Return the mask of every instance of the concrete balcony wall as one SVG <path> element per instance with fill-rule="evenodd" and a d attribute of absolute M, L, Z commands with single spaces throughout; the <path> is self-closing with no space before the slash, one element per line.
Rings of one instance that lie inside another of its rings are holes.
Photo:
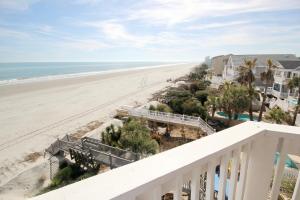
<path fill-rule="evenodd" d="M 270 190 L 270 184 L 273 172 L 275 171 L 274 179 L 274 183 L 271 189 L 271 200 L 277 200 L 281 179 L 283 175 L 286 154 L 300 155 L 300 128 L 288 126 L 254 122 L 246 122 L 225 130 L 161 153 L 136 162 L 87 179 L 62 188 L 33 198 L 35 200 L 53 199 L 60 200 L 77 200 L 100 199 L 143 200 L 151 199 L 160 200 L 162 195 L 169 193 L 173 193 L 175 199 L 181 199 L 182 186 L 186 183 L 190 183 L 191 195 L 192 200 L 199 200 L 200 182 L 200 175 L 207 174 L 205 193 L 205 200 L 214 200 L 214 179 L 216 166 L 220 165 L 220 172 L 218 194 L 218 200 L 225 199 L 226 186 L 229 200 L 261 200 L 266 199 Z M 300 200 L 300 178 L 298 178 L 294 193 L 293 200 Z M 274 170 L 274 159 L 276 151 L 280 153 L 279 160 Z M 227 181 L 228 173 L 228 164 L 230 161 L 230 177 Z"/>

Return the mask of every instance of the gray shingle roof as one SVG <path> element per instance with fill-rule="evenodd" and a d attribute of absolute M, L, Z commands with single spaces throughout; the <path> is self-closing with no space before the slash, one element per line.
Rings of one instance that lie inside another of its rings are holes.
<path fill-rule="evenodd" d="M 235 66 L 239 66 L 244 64 L 244 60 L 247 59 L 247 60 L 251 59 L 251 60 L 256 58 L 257 60 L 256 65 L 259 66 L 264 66 L 267 64 L 267 60 L 270 59 L 273 61 L 273 64 L 278 65 L 277 61 L 280 60 L 300 60 L 293 54 L 259 54 L 255 55 L 231 55 L 232 60 Z"/>
<path fill-rule="evenodd" d="M 278 62 L 286 69 L 295 69 L 299 67 L 300 67 L 300 60 L 292 60 L 294 61 L 288 60 L 279 60 Z"/>

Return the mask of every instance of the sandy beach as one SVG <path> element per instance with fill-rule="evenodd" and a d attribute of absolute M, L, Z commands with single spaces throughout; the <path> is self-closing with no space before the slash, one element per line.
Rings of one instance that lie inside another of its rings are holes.
<path fill-rule="evenodd" d="M 195 64 L 181 64 L 156 68 L 135 70 L 88 76 L 28 83 L 12 85 L 0 86 L 0 183 L 0 187 L 5 187 L 10 180 L 16 177 L 23 172 L 35 166 L 37 162 L 29 162 L 25 159 L 30 153 L 39 152 L 43 153 L 44 149 L 57 138 L 69 133 L 75 132 L 77 128 L 85 125 L 93 121 L 105 122 L 111 117 L 115 109 L 123 105 L 133 105 L 139 103 L 145 103 L 150 96 L 155 92 L 171 84 L 165 81 L 170 78 L 174 79 L 187 73 Z M 0 200 L 3 192 L 7 193 L 7 190 L 0 190 Z M 43 160 L 42 156 L 37 160 Z"/>

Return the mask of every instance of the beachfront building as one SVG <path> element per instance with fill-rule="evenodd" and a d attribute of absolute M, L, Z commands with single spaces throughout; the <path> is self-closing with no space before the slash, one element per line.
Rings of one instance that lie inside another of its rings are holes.
<path fill-rule="evenodd" d="M 211 59 L 211 72 L 212 76 L 210 82 L 211 80 L 212 85 L 210 86 L 217 88 L 224 82 L 222 77 L 223 71 L 225 66 L 228 61 L 228 59 L 230 55 L 218 55 L 220 56 L 216 56 Z"/>
<path fill-rule="evenodd" d="M 288 86 L 288 82 L 294 77 L 299 77 L 300 75 L 300 60 L 296 61 L 283 61 L 279 60 L 278 62 L 281 66 L 279 68 L 275 70 L 274 81 L 272 93 L 275 97 L 282 99 L 288 98 L 289 97 L 293 98 L 298 95 L 297 94 L 297 89 L 289 90 Z"/>
<path fill-rule="evenodd" d="M 278 61 L 279 65 L 279 68 L 275 70 L 273 87 L 272 88 L 272 95 L 278 99 L 272 103 L 275 105 L 280 106 L 283 110 L 288 111 L 293 110 L 297 103 L 298 93 L 298 88 L 293 88 L 295 89 L 290 90 L 288 86 L 288 82 L 294 77 L 299 77 L 300 75 L 300 60 L 294 60 L 284 61 L 280 60 Z"/>
<path fill-rule="evenodd" d="M 263 84 L 260 78 L 260 74 L 266 70 L 267 66 L 267 62 L 270 58 L 271 59 L 274 65 L 279 66 L 281 65 L 277 62 L 280 60 L 281 61 L 289 61 L 300 60 L 295 56 L 297 55 L 289 54 L 259 54 L 255 55 L 230 55 L 228 59 L 228 62 L 224 65 L 224 69 L 222 75 L 223 80 L 226 81 L 236 81 L 239 75 L 239 67 L 244 65 L 245 60 L 250 60 L 257 59 L 255 68 L 253 70 L 256 80 L 255 79 L 255 84 L 258 88 L 263 89 L 264 87 L 264 82 Z M 269 86 L 272 87 L 272 85 Z"/>
<path fill-rule="evenodd" d="M 123 200 L 158 200 L 167 199 L 162 197 L 167 194 L 173 197 L 168 199 L 181 200 L 187 192 L 192 200 L 216 200 L 232 199 L 241 200 L 277 200 L 280 192 L 281 182 L 284 175 L 284 171 L 286 160 L 288 154 L 296 155 L 300 156 L 300 150 L 299 146 L 300 138 L 300 128 L 292 126 L 269 124 L 260 122 L 246 122 L 241 124 L 158 154 L 75 183 L 42 195 L 32 198 L 35 200 L 46 200 L 50 199 L 63 200 L 90 200 L 99 199 L 104 200 L 108 199 Z M 296 174 L 296 184 L 293 191 L 292 200 L 300 200 L 300 176 Z"/>

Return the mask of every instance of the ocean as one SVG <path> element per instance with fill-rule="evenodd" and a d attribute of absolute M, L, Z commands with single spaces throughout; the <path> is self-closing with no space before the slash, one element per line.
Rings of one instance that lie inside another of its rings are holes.
<path fill-rule="evenodd" d="M 156 62 L 25 62 L 23 63 L 0 63 L 0 85 L 4 85 L 12 83 L 22 82 L 26 82 L 43 79 L 50 79 L 80 76 L 96 74 L 105 73 L 113 71 L 122 71 L 134 69 L 138 68 L 157 67 L 165 65 L 174 64 L 176 63 Z"/>

